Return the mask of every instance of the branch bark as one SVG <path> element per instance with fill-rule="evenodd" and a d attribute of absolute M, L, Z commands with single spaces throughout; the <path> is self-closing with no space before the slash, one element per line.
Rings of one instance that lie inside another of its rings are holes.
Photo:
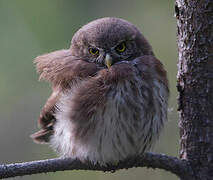
<path fill-rule="evenodd" d="M 114 172 L 120 169 L 126 169 L 134 167 L 138 167 L 157 168 L 166 170 L 171 172 L 177 175 L 177 176 L 187 178 L 191 180 L 193 179 L 193 172 L 190 166 L 187 161 L 178 159 L 178 158 L 165 155 L 161 154 L 147 153 L 146 154 L 131 158 L 129 158 L 119 163 L 118 165 L 114 166 L 109 165 L 106 167 L 101 166 L 92 164 L 93 163 L 87 162 L 83 163 L 77 159 L 65 158 L 66 159 L 59 158 L 51 159 L 36 161 L 19 163 L 11 164 L 6 164 L 0 165 L 0 178 L 7 178 L 11 177 L 28 175 L 42 173 L 61 171 L 70 170 L 86 170 L 107 171 Z"/>

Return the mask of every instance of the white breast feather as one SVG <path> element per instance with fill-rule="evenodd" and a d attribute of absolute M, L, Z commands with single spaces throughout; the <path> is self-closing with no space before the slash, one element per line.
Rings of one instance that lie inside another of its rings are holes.
<path fill-rule="evenodd" d="M 128 95 L 133 91 L 130 87 L 129 81 L 126 81 L 122 84 L 117 84 L 113 91 L 117 91 L 116 92 L 114 97 L 108 97 L 104 115 L 101 110 L 96 112 L 92 118 L 97 121 L 97 125 L 92 136 L 86 142 L 82 143 L 79 139 L 75 137 L 73 133 L 75 126 L 70 118 L 70 110 L 73 108 L 70 102 L 77 91 L 78 87 L 74 88 L 62 96 L 58 108 L 61 110 L 56 113 L 56 123 L 54 127 L 55 132 L 51 139 L 51 145 L 61 156 L 68 157 L 78 158 L 83 161 L 87 159 L 95 163 L 99 162 L 100 164 L 105 165 L 106 163 L 110 163 L 114 164 L 123 159 L 150 149 L 154 141 L 158 138 L 160 129 L 162 128 L 162 122 L 167 119 L 167 103 L 168 93 L 165 87 L 159 81 L 155 80 L 153 84 L 153 89 L 155 109 L 155 114 L 153 117 L 144 111 L 143 106 L 145 106 L 143 96 L 141 90 L 144 85 L 141 79 L 137 78 L 134 80 L 137 87 L 139 93 L 140 91 L 140 97 L 136 100 Z M 132 123 L 134 120 L 131 114 L 134 109 L 132 109 L 127 105 L 127 101 L 134 104 L 134 103 L 141 108 L 141 112 L 137 126 L 137 129 Z M 120 116 L 117 114 L 118 107 L 120 107 L 121 112 Z M 131 144 L 130 137 L 134 143 L 134 145 Z M 145 95 L 148 92 L 144 92 Z M 150 119 L 144 119 L 148 117 Z"/>

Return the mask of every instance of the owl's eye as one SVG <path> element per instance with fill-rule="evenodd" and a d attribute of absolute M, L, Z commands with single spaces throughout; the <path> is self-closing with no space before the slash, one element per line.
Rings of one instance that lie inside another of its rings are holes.
<path fill-rule="evenodd" d="M 126 46 L 125 42 L 120 43 L 116 48 L 116 51 L 119 53 L 121 53 L 125 51 L 126 50 Z"/>
<path fill-rule="evenodd" d="M 99 50 L 95 48 L 89 48 L 89 53 L 93 55 L 98 55 L 99 54 Z"/>

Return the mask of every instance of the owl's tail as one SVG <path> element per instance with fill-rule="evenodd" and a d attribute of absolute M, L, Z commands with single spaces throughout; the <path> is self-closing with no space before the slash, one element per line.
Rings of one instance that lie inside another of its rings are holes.
<path fill-rule="evenodd" d="M 49 125 L 50 126 L 43 128 L 45 129 L 42 129 L 39 131 L 29 136 L 33 139 L 33 140 L 35 143 L 42 144 L 47 144 L 50 140 L 50 136 L 53 135 L 54 130 L 53 129 L 53 124 Z"/>

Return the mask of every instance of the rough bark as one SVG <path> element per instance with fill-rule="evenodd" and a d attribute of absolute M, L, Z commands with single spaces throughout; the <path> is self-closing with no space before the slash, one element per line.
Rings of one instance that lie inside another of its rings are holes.
<path fill-rule="evenodd" d="M 204 180 L 213 179 L 213 0 L 176 0 L 176 4 L 175 8 L 177 21 L 179 57 L 178 70 L 178 83 L 177 85 L 179 93 L 180 130 L 181 141 L 180 144 L 181 145 L 180 158 L 189 161 L 194 172 L 196 179 L 200 179 Z"/>

